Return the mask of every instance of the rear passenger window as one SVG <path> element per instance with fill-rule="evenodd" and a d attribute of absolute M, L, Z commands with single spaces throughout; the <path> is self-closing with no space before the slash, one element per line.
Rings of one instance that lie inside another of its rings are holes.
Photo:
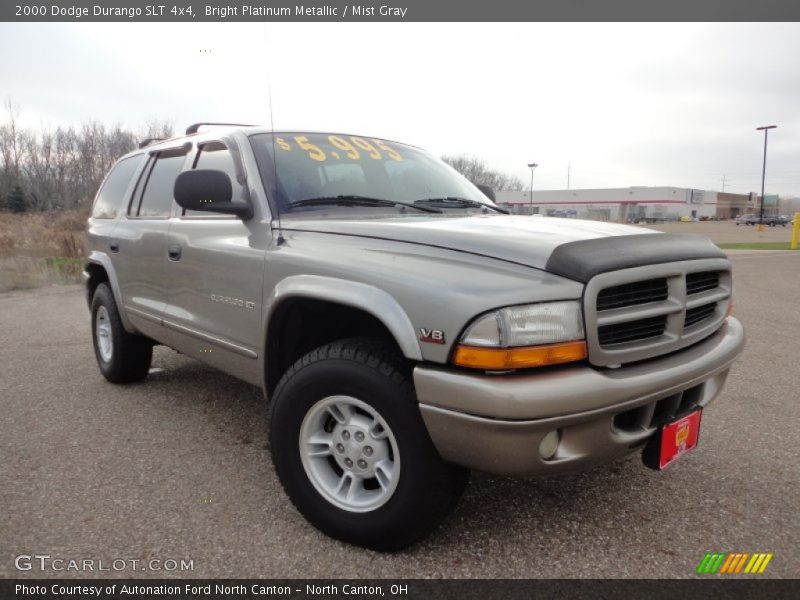
<path fill-rule="evenodd" d="M 132 178 L 142 160 L 143 154 L 122 159 L 111 170 L 98 193 L 92 211 L 92 218 L 101 219 L 113 219 L 117 217 L 126 200 L 125 194 Z"/>
<path fill-rule="evenodd" d="M 236 169 L 233 158 L 228 148 L 222 142 L 212 142 L 201 145 L 194 165 L 194 169 L 202 169 L 217 170 L 225 172 L 230 177 L 232 188 L 232 201 L 236 202 L 241 199 L 242 193 L 242 188 L 237 180 Z M 183 209 L 183 216 L 204 216 L 220 214 L 207 211 L 196 211 Z"/>
<path fill-rule="evenodd" d="M 158 154 L 145 182 L 143 192 L 135 215 L 140 217 L 155 218 L 165 218 L 170 216 L 172 206 L 174 183 L 184 164 L 186 155 L 184 150 L 179 153 L 171 152 L 162 152 Z"/>

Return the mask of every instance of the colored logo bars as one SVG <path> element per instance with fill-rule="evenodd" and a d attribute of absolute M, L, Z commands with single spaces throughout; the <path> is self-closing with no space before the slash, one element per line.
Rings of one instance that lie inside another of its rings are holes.
<path fill-rule="evenodd" d="M 774 553 L 706 553 L 696 571 L 699 574 L 737 574 L 741 573 L 750 574 L 763 574 Z"/>

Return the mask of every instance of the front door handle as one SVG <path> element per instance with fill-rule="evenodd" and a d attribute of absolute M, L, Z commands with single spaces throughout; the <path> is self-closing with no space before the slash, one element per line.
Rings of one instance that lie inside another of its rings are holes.
<path fill-rule="evenodd" d="M 112 253 L 118 253 L 119 251 L 119 241 L 117 240 L 111 240 L 109 244 L 109 248 Z"/>
<path fill-rule="evenodd" d="M 181 246 L 177 244 L 170 244 L 168 247 L 168 252 L 169 260 L 176 261 L 180 260 L 182 251 Z"/>

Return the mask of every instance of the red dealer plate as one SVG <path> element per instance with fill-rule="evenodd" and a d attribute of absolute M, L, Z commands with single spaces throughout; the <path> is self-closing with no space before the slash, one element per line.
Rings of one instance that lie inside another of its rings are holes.
<path fill-rule="evenodd" d="M 697 410 L 682 418 L 662 426 L 660 432 L 660 446 L 658 468 L 663 469 L 685 454 L 697 447 L 702 410 Z"/>

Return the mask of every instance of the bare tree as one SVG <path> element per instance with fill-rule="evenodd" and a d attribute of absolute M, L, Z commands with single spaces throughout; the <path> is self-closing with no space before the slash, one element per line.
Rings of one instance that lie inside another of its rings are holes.
<path fill-rule="evenodd" d="M 143 128 L 140 128 L 138 138 L 141 140 L 150 138 L 161 139 L 168 139 L 174 136 L 174 125 L 169 121 L 150 118 L 145 123 Z"/>
<path fill-rule="evenodd" d="M 52 134 L 47 130 L 43 130 L 37 139 L 35 134 L 25 131 L 21 138 L 27 160 L 23 163 L 22 170 L 24 175 L 23 179 L 29 182 L 28 190 L 31 201 L 31 208 L 38 209 L 48 209 L 53 208 L 50 204 L 53 196 L 51 169 L 52 145 Z"/>
<path fill-rule="evenodd" d="M 90 202 L 106 174 L 116 160 L 136 147 L 137 134 L 118 124 L 109 127 L 97 121 L 86 122 L 79 127 L 58 127 L 55 131 L 48 129 L 30 130 L 19 127 L 18 108 L 10 101 L 6 103 L 7 113 L 6 122 L 0 126 L 0 197 L 6 198 L 17 185 L 22 192 L 15 195 L 23 198 L 27 209 L 45 210 L 76 207 Z M 171 123 L 151 120 L 145 127 L 152 137 L 168 137 L 172 135 Z"/>
<path fill-rule="evenodd" d="M 509 175 L 490 168 L 484 161 L 476 157 L 461 155 L 456 156 L 443 156 L 442 159 L 473 183 L 477 184 L 486 185 L 496 190 L 511 190 L 518 191 L 523 189 L 523 183 L 519 178 L 513 175 Z"/>
<path fill-rule="evenodd" d="M 19 182 L 20 174 L 21 148 L 20 135 L 17 124 L 18 118 L 18 109 L 9 97 L 6 102 L 6 107 L 8 114 L 8 118 L 7 123 L 0 128 L 0 155 L 2 155 L 3 166 L 4 184 L 7 189 Z"/>

